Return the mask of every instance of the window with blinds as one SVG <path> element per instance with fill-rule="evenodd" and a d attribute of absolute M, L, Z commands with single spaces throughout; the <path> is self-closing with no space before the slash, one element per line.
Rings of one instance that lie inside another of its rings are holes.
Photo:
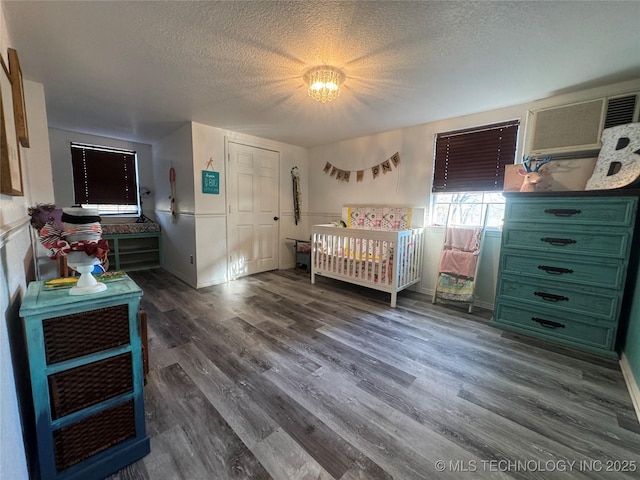
<path fill-rule="evenodd" d="M 435 225 L 468 225 L 494 227 L 501 227 L 504 214 L 504 199 L 501 194 L 503 187 L 505 166 L 514 164 L 517 144 L 519 121 L 511 121 L 474 128 L 438 134 L 436 140 L 431 221 Z"/>
<path fill-rule="evenodd" d="M 505 165 L 515 164 L 515 158 L 519 121 L 512 121 L 469 129 L 437 134 L 434 171 L 433 193 L 485 192 L 492 191 L 502 191 L 503 187 Z"/>
<path fill-rule="evenodd" d="M 75 203 L 84 206 L 98 208 L 101 215 L 115 215 L 140 214 L 137 167 L 137 156 L 135 151 L 75 143 L 71 143 L 71 150 Z"/>

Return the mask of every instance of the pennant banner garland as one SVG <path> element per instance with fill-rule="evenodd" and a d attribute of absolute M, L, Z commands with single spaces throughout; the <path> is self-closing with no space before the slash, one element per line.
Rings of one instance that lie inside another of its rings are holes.
<path fill-rule="evenodd" d="M 351 174 L 355 174 L 356 180 L 357 182 L 361 182 L 364 177 L 365 170 L 352 171 L 348 171 L 337 168 L 329 162 L 327 162 L 322 172 L 334 178 L 335 175 L 336 180 L 350 182 Z M 381 172 L 384 174 L 391 172 L 393 167 L 398 168 L 400 161 L 400 156 L 397 151 L 393 156 L 383 162 L 371 167 L 370 167 L 373 179 L 377 178 Z"/>

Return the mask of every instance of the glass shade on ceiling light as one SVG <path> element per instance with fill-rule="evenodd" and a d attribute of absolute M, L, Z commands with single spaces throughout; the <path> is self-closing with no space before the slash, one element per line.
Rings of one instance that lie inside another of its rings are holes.
<path fill-rule="evenodd" d="M 344 74 L 338 69 L 334 67 L 324 66 L 312 68 L 305 76 L 308 84 L 308 95 L 315 100 L 322 103 L 330 102 L 340 96 L 340 85 L 344 80 Z"/>

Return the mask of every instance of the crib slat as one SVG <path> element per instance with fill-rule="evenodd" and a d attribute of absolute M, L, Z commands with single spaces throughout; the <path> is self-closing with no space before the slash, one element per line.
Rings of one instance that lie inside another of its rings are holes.
<path fill-rule="evenodd" d="M 416 258 L 414 249 L 411 245 L 415 245 L 415 238 L 413 234 L 410 235 L 405 238 L 406 244 L 407 260 L 405 264 L 405 284 L 412 282 L 415 278 L 416 271 L 415 266 L 415 260 Z"/>
<path fill-rule="evenodd" d="M 341 237 L 337 235 L 335 235 L 335 237 L 336 249 L 334 258 L 336 262 L 335 266 L 335 270 L 337 273 L 341 273 L 342 258 L 341 253 Z"/>
<path fill-rule="evenodd" d="M 347 237 L 341 236 L 340 237 L 341 249 L 341 253 L 344 259 L 340 262 L 341 274 L 346 275 L 348 268 L 348 246 Z"/>
<path fill-rule="evenodd" d="M 372 282 L 375 282 L 376 275 L 375 256 L 376 248 L 376 244 L 375 240 L 372 240 L 370 247 L 371 250 L 369 259 L 368 259 L 370 266 L 371 278 L 370 278 Z"/>
<path fill-rule="evenodd" d="M 404 249 L 404 256 L 405 256 L 403 264 L 404 274 L 404 280 L 403 284 L 405 285 L 409 283 L 413 280 L 412 274 L 415 270 L 413 266 L 413 260 L 414 262 L 413 253 L 413 249 L 409 246 L 412 241 L 412 234 L 404 237 L 405 244 Z"/>
<path fill-rule="evenodd" d="M 384 269 L 386 278 L 384 282 L 388 285 L 394 285 L 394 280 L 395 272 L 392 271 L 392 266 L 391 259 L 392 251 L 394 243 L 392 242 L 385 242 L 386 244 L 385 248 Z"/>
<path fill-rule="evenodd" d="M 411 237 L 411 241 L 412 247 L 409 247 L 412 252 L 411 265 L 410 263 L 411 271 L 411 281 L 415 280 L 419 278 L 420 268 L 419 261 L 421 261 L 422 256 L 418 253 L 421 246 L 421 238 L 419 235 L 420 232 L 417 234 L 414 233 Z"/>
<path fill-rule="evenodd" d="M 397 272 L 396 276 L 397 280 L 397 285 L 398 287 L 402 286 L 406 284 L 406 267 L 407 253 L 406 249 L 407 239 L 406 235 L 402 235 L 399 239 L 398 244 L 396 255 L 396 261 L 394 267 L 396 268 Z"/>
<path fill-rule="evenodd" d="M 413 280 L 412 273 L 415 272 L 414 263 L 414 254 L 413 249 L 410 248 L 410 244 L 413 239 L 413 235 L 405 236 L 404 240 L 405 242 L 405 254 L 406 256 L 405 261 L 403 264 L 404 271 L 403 286 Z"/>

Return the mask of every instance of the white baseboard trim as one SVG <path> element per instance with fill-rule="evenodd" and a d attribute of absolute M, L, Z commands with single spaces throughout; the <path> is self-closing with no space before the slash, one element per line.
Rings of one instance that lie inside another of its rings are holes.
<path fill-rule="evenodd" d="M 624 379 L 626 384 L 637 416 L 640 422 L 640 388 L 636 380 L 630 365 L 627 358 L 623 352 L 620 361 L 620 365 Z"/>
<path fill-rule="evenodd" d="M 428 296 L 431 297 L 433 296 L 433 290 L 431 289 L 427 289 L 418 287 L 414 290 L 418 293 L 420 293 Z"/>
<path fill-rule="evenodd" d="M 173 270 L 165 265 L 160 266 L 166 271 L 182 281 L 188 285 L 194 288 L 197 288 L 192 281 L 192 279 L 190 279 L 183 275 Z"/>
<path fill-rule="evenodd" d="M 196 287 L 194 288 L 198 289 L 222 284 L 227 283 L 227 279 L 225 278 L 218 278 L 220 279 L 216 279 L 209 281 L 201 283 L 198 283 Z"/>

